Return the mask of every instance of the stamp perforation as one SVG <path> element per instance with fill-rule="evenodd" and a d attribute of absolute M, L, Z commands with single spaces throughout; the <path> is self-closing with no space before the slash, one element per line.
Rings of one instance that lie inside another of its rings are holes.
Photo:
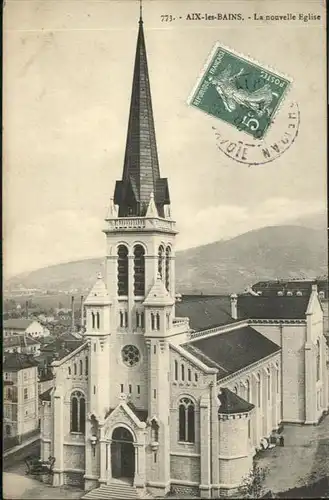
<path fill-rule="evenodd" d="M 290 92 L 294 80 L 291 76 L 281 71 L 277 71 L 273 66 L 262 63 L 248 53 L 239 53 L 234 49 L 225 44 L 217 41 L 206 58 L 195 84 L 187 99 L 187 104 L 202 111 L 210 116 L 214 116 L 215 115 L 201 108 L 193 102 L 205 81 L 205 74 L 211 67 L 218 52 L 220 50 L 229 55 L 232 55 L 243 63 L 247 63 L 259 71 L 260 69 L 272 76 L 275 76 L 284 80 L 287 84 L 284 92 L 278 100 L 271 114 L 271 120 L 264 130 L 263 136 L 260 138 L 254 137 L 255 140 L 262 140 L 268 131 L 271 122 L 272 122 L 285 101 Z M 228 121 L 225 122 L 229 125 L 234 126 L 233 124 Z M 241 130 L 243 132 L 247 135 L 249 135 L 247 131 Z"/>

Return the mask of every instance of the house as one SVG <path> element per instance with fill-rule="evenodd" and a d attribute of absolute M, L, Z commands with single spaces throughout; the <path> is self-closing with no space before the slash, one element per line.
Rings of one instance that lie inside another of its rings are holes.
<path fill-rule="evenodd" d="M 39 425 L 38 404 L 38 382 L 37 363 L 33 356 L 21 353 L 15 352 L 13 353 L 5 353 L 3 357 L 3 382 L 4 386 L 3 407 L 3 434 L 5 438 L 15 438 L 21 440 L 38 430 Z"/>
<path fill-rule="evenodd" d="M 3 322 L 3 327 L 4 337 L 9 337 L 15 335 L 26 334 L 33 338 L 36 338 L 48 336 L 50 334 L 49 329 L 45 327 L 38 321 L 34 319 L 30 319 L 18 318 L 17 319 L 11 318 L 13 319 L 8 319 Z"/>
<path fill-rule="evenodd" d="M 17 352 L 18 353 L 32 354 L 34 356 L 38 356 L 40 353 L 40 349 L 41 345 L 40 341 L 33 338 L 26 334 L 17 335 L 13 335 L 3 338 L 3 351 L 9 353 Z"/>

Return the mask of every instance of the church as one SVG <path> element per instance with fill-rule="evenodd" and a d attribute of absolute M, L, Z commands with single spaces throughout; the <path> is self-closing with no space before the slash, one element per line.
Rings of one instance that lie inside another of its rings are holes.
<path fill-rule="evenodd" d="M 315 284 L 308 294 L 279 294 L 270 297 L 254 292 L 228 298 L 229 310 L 224 313 L 214 297 L 210 298 L 212 314 L 207 324 L 194 325 L 184 311 L 202 315 L 199 298 L 192 298 L 188 308 L 175 291 L 175 248 L 177 232 L 170 210 L 169 182 L 160 175 L 142 16 L 140 17 L 122 178 L 116 184 L 104 231 L 106 238 L 106 272 L 104 277 L 99 275 L 84 304 L 86 319 L 83 341 L 76 349 L 53 361 L 54 386 L 41 395 L 41 458 L 55 457 L 53 485 L 80 485 L 86 492 L 85 498 L 114 498 L 118 488 L 132 488 L 140 498 L 161 497 L 169 493 L 210 498 L 224 497 L 234 493 L 250 470 L 260 443 L 287 422 L 315 425 L 328 409 L 328 379 L 322 309 Z"/>

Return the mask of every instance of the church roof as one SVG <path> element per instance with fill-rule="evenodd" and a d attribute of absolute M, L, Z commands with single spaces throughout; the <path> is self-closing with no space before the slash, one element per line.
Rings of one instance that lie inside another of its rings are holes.
<path fill-rule="evenodd" d="M 182 295 L 181 301 L 176 303 L 175 309 L 176 313 L 176 317 L 188 317 L 190 321 L 190 327 L 194 330 L 202 330 L 226 324 L 235 322 L 231 315 L 230 297 L 221 295 Z"/>
<path fill-rule="evenodd" d="M 160 275 L 158 273 L 157 279 L 156 279 L 147 296 L 143 303 L 144 306 L 159 306 L 174 305 L 174 299 L 170 295 L 166 288 Z"/>
<path fill-rule="evenodd" d="M 106 286 L 102 278 L 102 276 L 99 272 L 96 282 L 90 292 L 86 299 L 84 304 L 87 305 L 108 305 L 111 303 Z"/>
<path fill-rule="evenodd" d="M 263 295 L 257 296 L 247 294 L 249 295 L 239 295 L 237 303 L 238 314 L 238 318 L 265 319 L 305 319 L 309 300 L 309 295 L 305 295 L 299 296 L 295 295 L 291 296 L 281 296 L 275 295 L 267 296 Z"/>
<path fill-rule="evenodd" d="M 268 339 L 253 328 L 249 326 L 244 326 L 204 338 L 199 338 L 196 340 L 192 340 L 181 346 L 193 354 L 193 348 L 197 349 L 214 363 L 220 366 L 220 369 L 217 378 L 220 379 L 238 371 L 266 357 L 279 351 L 280 347 Z M 205 360 L 205 363 L 209 365 Z"/>
<path fill-rule="evenodd" d="M 160 178 L 160 174 L 153 114 L 146 50 L 142 19 L 140 17 L 135 60 L 129 117 L 122 180 L 116 182 L 114 197 L 114 203 L 119 206 L 118 217 L 135 216 L 145 216 L 150 201 L 151 193 L 154 193 L 154 200 L 159 216 L 164 218 L 164 206 L 170 202 L 167 179 Z"/>
<path fill-rule="evenodd" d="M 248 402 L 227 388 L 222 388 L 218 396 L 220 404 L 218 411 L 218 413 L 222 414 L 226 414 L 243 413 L 251 411 L 254 407 L 254 405 Z"/>

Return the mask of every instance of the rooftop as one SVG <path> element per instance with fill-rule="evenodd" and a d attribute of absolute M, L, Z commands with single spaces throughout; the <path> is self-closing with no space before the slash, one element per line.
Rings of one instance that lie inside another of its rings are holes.
<path fill-rule="evenodd" d="M 3 328 L 5 329 L 9 328 L 13 329 L 17 329 L 26 330 L 33 322 L 38 321 L 34 319 L 18 318 L 9 318 L 11 319 L 4 320 L 3 323 Z"/>
<path fill-rule="evenodd" d="M 246 294 L 247 295 L 239 295 L 237 303 L 238 313 L 238 318 L 265 319 L 305 319 L 310 296 L 306 295 L 299 296 L 295 295 L 291 296 L 283 296 L 273 295 L 269 296 L 263 295 L 259 296 Z"/>
<path fill-rule="evenodd" d="M 188 317 L 190 320 L 190 327 L 194 330 L 202 330 L 230 323 L 234 323 L 235 321 L 231 316 L 230 297 L 221 295 L 182 295 L 182 298 L 180 302 L 176 302 L 176 317 Z"/>
<path fill-rule="evenodd" d="M 221 379 L 268 356 L 279 351 L 280 347 L 268 339 L 253 328 L 249 326 L 245 326 L 235 328 L 231 330 L 207 337 L 189 341 L 181 346 L 209 366 L 215 366 L 214 363 L 219 367 L 219 372 L 217 378 Z M 209 358 L 210 362 L 206 362 L 206 357 Z M 201 359 L 199 352 L 205 358 Z"/>
<path fill-rule="evenodd" d="M 26 346 L 36 345 L 34 346 L 40 345 L 40 342 L 34 339 L 28 335 L 14 335 L 10 337 L 5 337 L 3 340 L 3 346 L 4 348 L 17 347 L 25 347 L 25 343 L 26 341 Z"/>
<path fill-rule="evenodd" d="M 328 278 L 317 278 L 313 279 L 306 279 L 268 280 L 260 281 L 252 285 L 252 289 L 257 292 L 261 291 L 263 295 L 276 295 L 279 290 L 285 293 L 288 291 L 295 293 L 298 291 L 310 295 L 312 290 L 312 285 L 317 283 L 318 291 L 320 292 L 324 292 L 327 297 L 328 295 Z"/>
<path fill-rule="evenodd" d="M 53 388 L 52 387 L 48 389 L 43 393 L 39 395 L 39 399 L 43 401 L 51 401 L 51 392 Z"/>
<path fill-rule="evenodd" d="M 20 371 L 20 370 L 38 366 L 38 364 L 35 360 L 32 355 L 30 355 L 19 353 L 5 353 L 3 356 L 3 371 L 14 372 Z"/>
<path fill-rule="evenodd" d="M 220 404 L 218 411 L 218 413 L 223 414 L 228 414 L 243 413 L 251 411 L 254 407 L 254 405 L 246 401 L 242 398 L 228 389 L 229 388 L 222 388 L 218 396 Z"/>

